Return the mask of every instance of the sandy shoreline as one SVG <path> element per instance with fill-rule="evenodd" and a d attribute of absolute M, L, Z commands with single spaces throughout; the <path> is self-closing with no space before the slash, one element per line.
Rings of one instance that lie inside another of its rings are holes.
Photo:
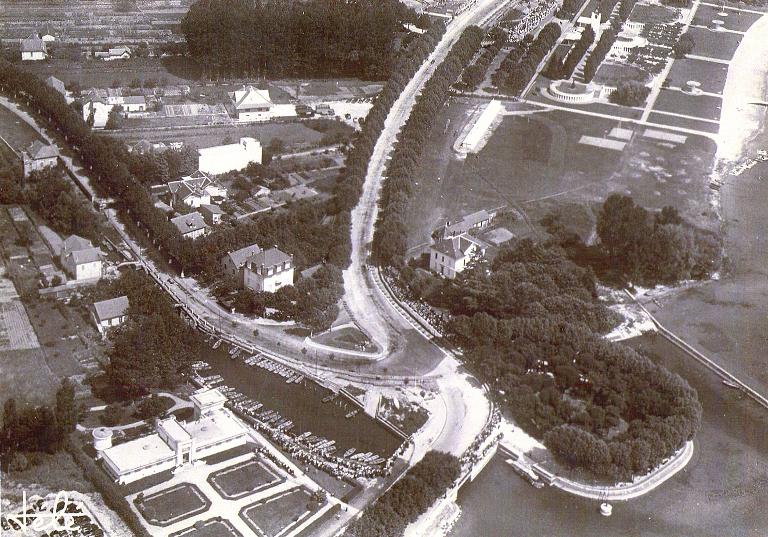
<path fill-rule="evenodd" d="M 722 108 L 718 141 L 717 160 L 733 162 L 744 156 L 750 142 L 761 132 L 764 125 L 768 108 L 751 103 L 766 101 L 766 80 L 768 70 L 768 15 L 764 15 L 748 29 L 729 66 L 725 87 L 723 91 Z"/>

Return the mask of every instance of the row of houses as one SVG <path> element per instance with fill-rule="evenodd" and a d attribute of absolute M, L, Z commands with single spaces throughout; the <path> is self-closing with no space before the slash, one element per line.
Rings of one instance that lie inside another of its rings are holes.
<path fill-rule="evenodd" d="M 19 43 L 19 48 L 22 61 L 41 61 L 48 58 L 48 43 L 54 42 L 55 38 L 50 35 L 45 35 L 41 37 L 35 32 L 25 39 L 21 39 Z M 130 48 L 126 46 L 116 46 L 103 51 L 94 51 L 93 56 L 98 59 L 105 61 L 125 60 L 131 58 L 132 52 Z"/>

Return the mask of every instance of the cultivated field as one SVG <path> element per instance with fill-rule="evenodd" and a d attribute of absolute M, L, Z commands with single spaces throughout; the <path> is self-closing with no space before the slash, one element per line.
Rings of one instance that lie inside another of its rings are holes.
<path fill-rule="evenodd" d="M 208 477 L 209 482 L 224 499 L 237 499 L 270 487 L 282 482 L 282 478 L 264 463 L 255 459 L 215 472 Z"/>
<path fill-rule="evenodd" d="M 662 90 L 659 95 L 654 105 L 653 110 L 672 112 L 683 115 L 687 115 L 707 119 L 718 120 L 720 116 L 721 106 L 722 100 L 717 97 L 706 95 L 694 95 L 680 91 L 674 90 Z"/>
<path fill-rule="evenodd" d="M 695 46 L 692 54 L 712 58 L 723 60 L 730 60 L 733 56 L 743 36 L 741 35 L 728 32 L 717 32 L 702 28 L 689 28 L 688 32 L 695 41 Z"/>
<path fill-rule="evenodd" d="M 196 486 L 188 483 L 183 483 L 147 496 L 140 500 L 136 500 L 136 505 L 140 513 L 150 524 L 158 526 L 167 526 L 205 511 L 210 508 L 211 503 Z"/>
<path fill-rule="evenodd" d="M 311 513 L 308 508 L 311 501 L 310 492 L 302 487 L 267 499 L 246 507 L 241 512 L 241 518 L 261 537 L 274 537 L 280 534 L 288 534 L 291 528 L 297 525 Z"/>
<path fill-rule="evenodd" d="M 670 73 L 667 78 L 670 87 L 684 87 L 688 81 L 696 81 L 702 84 L 698 87 L 704 92 L 722 94 L 726 79 L 728 66 L 718 63 L 688 58 L 675 60 Z"/>
<path fill-rule="evenodd" d="M 229 143 L 237 140 L 241 137 L 256 137 L 265 147 L 275 138 L 284 141 L 287 146 L 297 150 L 316 146 L 322 138 L 322 133 L 313 130 L 298 122 L 290 123 L 274 123 L 259 125 L 245 125 L 217 126 L 194 128 L 182 128 L 169 130 L 147 129 L 136 129 L 111 132 L 109 135 L 120 138 L 129 143 L 134 143 L 143 139 L 150 141 L 179 141 L 202 148 Z"/>

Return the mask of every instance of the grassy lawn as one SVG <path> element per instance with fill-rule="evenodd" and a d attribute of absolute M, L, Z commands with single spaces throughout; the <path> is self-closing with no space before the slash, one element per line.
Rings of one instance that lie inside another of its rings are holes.
<path fill-rule="evenodd" d="M 42 140 L 39 136 L 28 124 L 24 122 L 6 108 L 0 105 L 0 134 L 15 150 L 19 151 L 25 149 L 35 140 Z"/>
<path fill-rule="evenodd" d="M 687 82 L 692 80 L 697 81 L 701 84 L 700 88 L 706 92 L 722 94 L 723 89 L 726 81 L 728 66 L 717 63 L 687 58 L 674 61 L 671 71 L 667 78 L 669 85 L 673 87 L 683 87 Z"/>
<path fill-rule="evenodd" d="M 683 118 L 672 116 L 666 114 L 650 113 L 648 120 L 649 122 L 672 126 L 691 129 L 716 134 L 719 132 L 719 124 L 715 123 L 686 118 Z"/>
<path fill-rule="evenodd" d="M 707 95 L 693 95 L 679 91 L 673 90 L 662 90 L 657 99 L 654 106 L 654 110 L 664 111 L 708 119 L 719 120 L 722 102 L 720 98 Z"/>
<path fill-rule="evenodd" d="M 38 485 L 43 484 L 49 489 L 54 491 L 63 490 L 75 490 L 81 493 L 89 493 L 94 491 L 92 484 L 83 474 L 81 469 L 67 452 L 62 451 L 52 455 L 45 453 L 25 453 L 30 466 L 25 470 L 12 472 L 7 476 L 12 482 L 24 485 Z M 10 491 L 11 486 L 7 486 L 3 492 Z"/>
<path fill-rule="evenodd" d="M 329 346 L 352 350 L 358 350 L 362 349 L 368 352 L 375 352 L 376 346 L 372 343 L 368 337 L 357 329 L 352 327 L 345 327 L 340 329 L 325 333 L 312 339 L 318 343 Z"/>
<path fill-rule="evenodd" d="M 324 134 L 307 127 L 298 121 L 293 123 L 275 123 L 255 125 L 234 125 L 193 128 L 181 128 L 164 131 L 153 129 L 132 130 L 123 132 L 117 131 L 109 134 L 123 139 L 130 143 L 143 139 L 151 141 L 178 141 L 204 148 L 233 142 L 242 137 L 255 137 L 265 146 L 269 145 L 272 139 L 278 138 L 284 141 L 288 149 L 305 149 L 317 145 Z"/>
<path fill-rule="evenodd" d="M 142 515 L 150 524 L 158 526 L 166 526 L 203 512 L 210 508 L 211 503 L 196 486 L 188 483 L 183 483 L 142 498 L 134 500 L 138 509 Z"/>
<path fill-rule="evenodd" d="M 730 30 L 745 32 L 760 18 L 760 15 L 748 12 L 742 12 L 728 8 L 724 10 L 727 16 L 720 15 L 721 9 L 710 5 L 700 4 L 693 20 L 694 25 L 708 26 L 713 19 L 721 20 L 725 23 L 723 27 Z M 754 9 L 750 5 L 749 9 Z"/>
<path fill-rule="evenodd" d="M 220 518 L 198 522 L 192 527 L 171 534 L 171 537 L 225 537 L 229 536 L 236 537 L 242 537 L 242 534 L 234 528 L 230 522 Z"/>
<path fill-rule="evenodd" d="M 691 35 L 695 42 L 695 46 L 692 54 L 724 60 L 730 60 L 733 56 L 743 36 L 742 35 L 725 32 L 716 32 L 701 28 L 689 28 L 687 32 Z"/>
<path fill-rule="evenodd" d="M 634 80 L 643 82 L 647 81 L 649 74 L 644 70 L 635 66 L 626 64 L 610 63 L 605 62 L 599 67 L 593 81 L 600 84 L 609 84 L 614 86 L 623 81 Z"/>
<path fill-rule="evenodd" d="M 277 484 L 283 481 L 281 477 L 268 468 L 261 462 L 257 460 L 252 460 L 215 472 L 208 477 L 209 483 L 226 499 L 236 499 Z"/>
<path fill-rule="evenodd" d="M 15 397 L 19 405 L 26 403 L 31 405 L 46 404 L 51 402 L 59 383 L 58 379 L 47 366 L 43 352 L 39 349 L 29 349 L 27 350 L 20 350 L 0 351 L 0 403 L 4 403 L 8 398 Z"/>
<path fill-rule="evenodd" d="M 241 516 L 250 527 L 259 535 L 265 537 L 273 537 L 284 532 L 288 528 L 295 525 L 309 513 L 308 507 L 311 502 L 313 510 L 316 506 L 310 499 L 310 492 L 302 487 L 274 498 L 269 498 L 264 501 L 255 503 L 241 511 Z"/>

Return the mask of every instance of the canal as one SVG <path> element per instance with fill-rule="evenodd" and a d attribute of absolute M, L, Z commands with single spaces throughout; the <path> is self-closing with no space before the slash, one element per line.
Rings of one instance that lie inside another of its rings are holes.
<path fill-rule="evenodd" d="M 362 411 L 350 418 L 346 418 L 347 414 L 359 407 L 340 395 L 330 402 L 322 403 L 323 398 L 334 392 L 307 378 L 301 384 L 293 383 L 287 384 L 285 378 L 259 367 L 249 366 L 243 362 L 243 356 L 237 359 L 231 359 L 223 346 L 217 350 L 212 350 L 204 360 L 211 365 L 211 369 L 204 372 L 204 376 L 218 374 L 222 376 L 226 385 L 263 404 L 263 409 L 275 410 L 284 418 L 292 420 L 294 425 L 290 432 L 296 435 L 307 432 L 336 441 L 337 450 L 334 454 L 340 455 L 349 448 L 354 448 L 359 452 L 372 452 L 388 458 L 402 442 L 401 438 Z"/>

